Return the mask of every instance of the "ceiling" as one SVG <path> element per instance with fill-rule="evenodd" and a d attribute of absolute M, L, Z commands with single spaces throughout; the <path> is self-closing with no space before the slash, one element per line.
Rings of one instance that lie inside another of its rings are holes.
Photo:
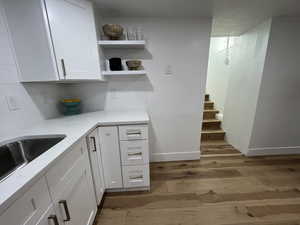
<path fill-rule="evenodd" d="M 118 16 L 133 17 L 213 17 L 212 35 L 215 36 L 239 35 L 247 31 L 267 18 L 274 16 L 300 16 L 300 0 L 184 0 L 104 0 L 94 0 L 104 16 L 110 16 L 114 17 Z"/>

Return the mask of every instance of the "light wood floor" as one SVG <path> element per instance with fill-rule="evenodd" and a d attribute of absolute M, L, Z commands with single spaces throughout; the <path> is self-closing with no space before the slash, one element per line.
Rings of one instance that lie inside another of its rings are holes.
<path fill-rule="evenodd" d="M 235 154 L 241 154 L 239 151 L 225 141 L 223 140 L 219 140 L 221 141 L 205 141 L 201 142 L 201 155 L 203 156 L 208 155 L 208 156 L 212 155 L 216 155 Z"/>
<path fill-rule="evenodd" d="M 101 225 L 300 225 L 300 156 L 285 156 L 248 158 L 238 155 L 236 156 L 228 156 L 205 157 L 198 161 L 155 163 L 151 164 L 151 192 L 143 193 L 131 193 L 106 195 L 102 212 L 97 218 L 96 224 Z"/>

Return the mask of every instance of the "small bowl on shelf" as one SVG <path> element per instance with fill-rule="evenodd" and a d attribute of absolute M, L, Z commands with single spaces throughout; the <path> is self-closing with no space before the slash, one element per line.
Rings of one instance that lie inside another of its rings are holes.
<path fill-rule="evenodd" d="M 141 60 L 129 60 L 125 62 L 127 63 L 126 64 L 129 70 L 141 70 L 143 69 Z"/>
<path fill-rule="evenodd" d="M 122 26 L 117 24 L 106 24 L 102 27 L 103 29 L 104 34 L 110 38 L 110 40 L 118 40 L 122 37 L 123 33 L 123 29 L 124 30 Z"/>

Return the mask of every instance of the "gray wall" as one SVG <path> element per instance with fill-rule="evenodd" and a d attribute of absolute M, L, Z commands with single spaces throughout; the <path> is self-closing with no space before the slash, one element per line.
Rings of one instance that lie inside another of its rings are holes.
<path fill-rule="evenodd" d="M 228 83 L 226 100 L 224 107 L 224 116 L 223 127 L 226 132 L 226 136 L 229 143 L 244 153 L 247 153 L 250 140 L 251 132 L 254 119 L 257 102 L 266 54 L 268 43 L 270 30 L 271 20 L 268 20 L 252 29 L 235 40 L 234 46 L 231 49 L 232 52 L 230 61 L 230 75 Z"/>
<path fill-rule="evenodd" d="M 300 57 L 300 18 L 274 18 L 272 24 L 269 45 L 260 91 L 250 144 L 250 148 L 254 148 L 257 150 L 263 150 L 267 153 L 276 150 L 280 152 L 300 146 Z"/>

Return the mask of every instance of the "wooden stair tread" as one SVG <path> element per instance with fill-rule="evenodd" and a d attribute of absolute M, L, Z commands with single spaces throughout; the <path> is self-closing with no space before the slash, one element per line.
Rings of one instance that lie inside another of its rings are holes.
<path fill-rule="evenodd" d="M 218 113 L 219 111 L 215 109 L 204 109 L 204 112 L 213 112 Z"/>
<path fill-rule="evenodd" d="M 215 105 L 213 101 L 210 100 L 209 95 L 210 94 L 206 94 L 205 97 L 204 108 L 202 124 L 201 141 L 216 140 L 224 140 L 226 132 L 222 130 L 222 129 L 221 125 L 222 121 L 217 119 L 216 114 L 220 112 L 214 108 Z"/>
<path fill-rule="evenodd" d="M 200 133 L 206 134 L 215 134 L 216 133 L 221 134 L 225 134 L 225 131 L 223 130 L 202 130 L 203 131 Z"/>
<path fill-rule="evenodd" d="M 204 118 L 203 123 L 220 123 L 221 121 L 222 120 L 214 119 L 205 119 Z"/>

